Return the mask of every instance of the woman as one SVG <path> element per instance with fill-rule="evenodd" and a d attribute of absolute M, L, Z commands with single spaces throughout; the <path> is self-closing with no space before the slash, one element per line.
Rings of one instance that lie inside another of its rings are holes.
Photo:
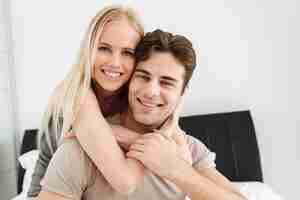
<path fill-rule="evenodd" d="M 109 118 L 122 111 L 122 108 L 127 107 L 127 83 L 133 71 L 135 62 L 134 54 L 135 48 L 143 36 L 143 29 L 136 16 L 131 9 L 120 7 L 107 7 L 99 12 L 93 19 L 89 27 L 82 45 L 78 61 L 73 67 L 68 75 L 57 88 L 51 98 L 47 109 L 43 118 L 41 132 L 43 133 L 41 139 L 41 150 L 33 176 L 31 185 L 28 196 L 33 197 L 37 196 L 41 189 L 40 182 L 44 175 L 51 157 L 56 150 L 63 135 L 71 131 L 76 132 L 77 139 L 94 163 L 114 189 L 122 193 L 127 194 L 134 190 L 138 183 L 143 177 L 143 166 L 136 160 L 125 157 L 114 135 L 114 131 L 130 131 L 118 126 L 111 128 L 104 117 Z M 97 136 L 93 135 L 86 136 L 84 133 L 88 132 L 88 126 L 82 126 L 78 114 L 82 117 L 90 115 L 86 111 L 81 109 L 82 105 L 86 105 L 91 104 L 91 108 L 97 112 L 95 105 L 99 106 L 102 111 L 97 113 L 97 123 L 101 123 L 102 128 Z M 115 173 L 120 171 L 124 173 Z"/>

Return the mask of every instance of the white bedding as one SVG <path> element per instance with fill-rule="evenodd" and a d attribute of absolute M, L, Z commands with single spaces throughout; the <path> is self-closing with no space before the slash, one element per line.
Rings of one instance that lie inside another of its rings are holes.
<path fill-rule="evenodd" d="M 284 198 L 273 190 L 270 186 L 264 183 L 258 182 L 234 182 L 237 187 L 238 187 L 242 194 L 250 200 L 284 200 Z"/>
<path fill-rule="evenodd" d="M 270 186 L 264 183 L 258 182 L 234 182 L 234 183 L 239 189 L 244 196 L 249 200 L 285 200 L 285 199 L 275 192 L 274 192 Z M 22 166 L 26 171 L 25 173 L 23 185 L 23 189 L 22 193 L 10 200 L 28 200 L 28 198 L 26 198 L 27 191 L 28 191 L 31 180 L 31 176 L 33 172 L 36 161 L 38 157 L 38 150 L 34 150 L 29 152 L 28 152 L 19 157 L 19 161 Z"/>

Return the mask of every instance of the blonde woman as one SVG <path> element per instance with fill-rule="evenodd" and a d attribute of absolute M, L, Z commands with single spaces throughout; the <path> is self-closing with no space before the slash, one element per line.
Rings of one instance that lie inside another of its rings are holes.
<path fill-rule="evenodd" d="M 110 126 L 105 119 L 112 123 L 117 119 L 116 114 L 120 113 L 122 109 L 127 107 L 127 83 L 131 76 L 134 69 L 135 61 L 134 52 L 138 43 L 142 38 L 144 34 L 143 28 L 135 14 L 131 9 L 117 6 L 113 6 L 102 9 L 93 19 L 90 24 L 82 45 L 77 63 L 73 67 L 68 75 L 56 89 L 52 96 L 42 121 L 40 147 L 41 151 L 37 163 L 28 195 L 30 197 L 36 197 L 41 190 L 40 182 L 45 174 L 48 165 L 52 156 L 56 150 L 64 135 L 71 131 L 76 133 L 76 137 L 84 150 L 89 156 L 98 169 L 115 190 L 124 194 L 128 194 L 134 190 L 143 177 L 144 171 L 143 165 L 134 159 L 127 158 L 118 144 L 115 136 L 118 132 L 123 131 L 123 138 L 118 137 L 118 140 L 131 140 L 137 135 L 131 134 L 127 129 L 117 126 Z M 84 119 L 90 122 L 90 124 L 85 123 Z"/>
<path fill-rule="evenodd" d="M 131 9 L 117 6 L 113 6 L 102 9 L 92 20 L 82 44 L 78 60 L 68 75 L 57 88 L 51 98 L 47 109 L 43 118 L 41 130 L 42 135 L 40 144 L 41 150 L 28 195 L 30 197 L 37 196 L 41 189 L 40 182 L 44 175 L 51 157 L 56 150 L 62 137 L 62 135 L 70 131 L 85 97 L 92 89 L 96 96 L 103 115 L 100 120 L 103 125 L 101 132 L 102 141 L 105 141 L 104 149 L 110 149 L 110 154 L 115 156 L 110 156 L 104 161 L 109 166 L 118 165 L 119 170 L 126 172 L 123 177 L 118 176 L 118 180 L 111 178 L 115 172 L 112 168 L 108 167 L 104 169 L 100 169 L 106 176 L 114 188 L 120 192 L 127 193 L 130 189 L 132 185 L 142 174 L 142 165 L 136 161 L 125 157 L 111 132 L 113 132 L 103 117 L 109 117 L 120 112 L 122 107 L 126 104 L 126 84 L 130 77 L 133 71 L 135 62 L 134 54 L 135 48 L 143 36 L 143 28 L 133 11 Z M 98 152 L 98 156 L 106 153 Z M 92 160 L 97 155 L 91 155 Z M 84 150 L 90 152 L 88 148 Z M 98 162 L 95 159 L 97 167 Z"/>

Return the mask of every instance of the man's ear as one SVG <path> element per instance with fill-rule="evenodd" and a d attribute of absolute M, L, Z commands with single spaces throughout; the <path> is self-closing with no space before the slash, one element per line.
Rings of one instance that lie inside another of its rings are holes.
<path fill-rule="evenodd" d="M 176 107 L 174 111 L 175 116 L 179 117 L 180 115 L 180 113 L 183 107 L 184 101 L 187 91 L 187 87 L 185 87 L 182 91 L 180 98 L 179 96 L 179 101 L 177 103 Z"/>
<path fill-rule="evenodd" d="M 188 91 L 188 85 L 186 85 L 182 90 L 181 95 L 182 97 L 186 96 L 186 95 Z"/>

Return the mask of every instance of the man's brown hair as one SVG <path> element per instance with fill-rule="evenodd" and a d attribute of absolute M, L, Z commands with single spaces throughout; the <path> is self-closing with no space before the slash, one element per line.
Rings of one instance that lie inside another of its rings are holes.
<path fill-rule="evenodd" d="M 185 37 L 181 35 L 174 35 L 168 32 L 165 32 L 158 29 L 152 32 L 148 32 L 140 42 L 136 49 L 136 61 L 137 63 L 148 60 L 153 53 L 158 52 L 165 52 L 170 53 L 183 65 L 185 69 L 184 86 L 185 89 L 191 77 L 196 66 L 196 54 L 191 42 Z"/>

